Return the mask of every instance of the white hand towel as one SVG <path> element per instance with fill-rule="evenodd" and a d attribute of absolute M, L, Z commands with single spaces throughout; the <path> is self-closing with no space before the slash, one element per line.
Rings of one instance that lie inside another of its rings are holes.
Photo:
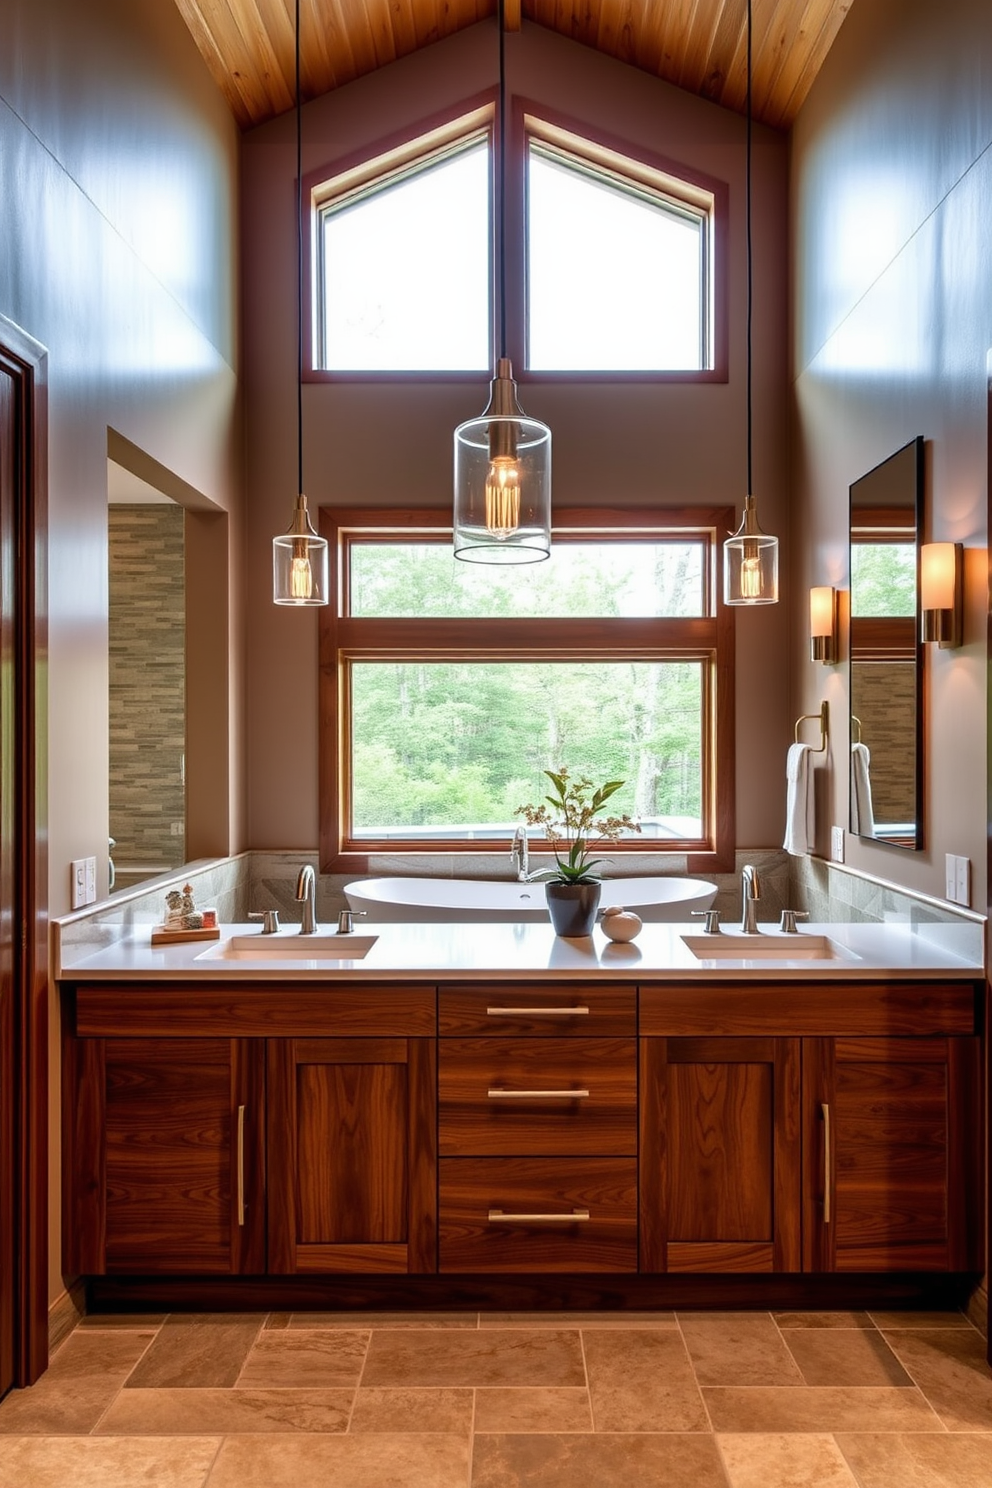
<path fill-rule="evenodd" d="M 875 828 L 870 780 L 870 752 L 863 743 L 857 742 L 851 747 L 851 829 L 857 835 L 868 837 L 874 836 Z"/>
<path fill-rule="evenodd" d="M 813 772 L 810 760 L 811 747 L 803 744 L 792 744 L 789 749 L 787 757 L 787 814 L 784 847 L 789 854 L 799 856 L 804 855 L 811 850 L 814 840 L 814 811 Z"/>

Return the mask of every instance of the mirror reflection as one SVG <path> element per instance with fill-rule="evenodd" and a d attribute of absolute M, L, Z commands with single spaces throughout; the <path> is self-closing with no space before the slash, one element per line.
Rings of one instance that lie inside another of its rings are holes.
<path fill-rule="evenodd" d="M 918 557 L 922 534 L 923 438 L 917 437 L 850 487 L 850 570 L 851 578 L 850 663 L 851 751 L 850 828 L 852 834 L 915 851 L 923 846 L 921 656 L 918 613 Z"/>

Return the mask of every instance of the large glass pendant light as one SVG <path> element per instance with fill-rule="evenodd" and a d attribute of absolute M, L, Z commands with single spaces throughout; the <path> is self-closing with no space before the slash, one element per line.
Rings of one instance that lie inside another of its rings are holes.
<path fill-rule="evenodd" d="M 498 190 L 499 349 L 489 403 L 481 416 L 461 424 L 454 433 L 454 556 L 464 561 L 491 564 L 520 564 L 538 562 L 549 556 L 551 537 L 551 431 L 544 423 L 524 415 L 517 400 L 511 362 L 506 353 L 505 163 L 506 159 L 505 36 L 504 0 L 499 0 L 499 95 L 497 137 L 499 167 Z"/>
<path fill-rule="evenodd" d="M 747 307 L 746 312 L 747 464 L 747 491 L 741 525 L 733 535 L 724 542 L 724 602 L 730 605 L 755 605 L 775 603 L 778 599 L 778 539 L 763 532 L 758 522 L 755 499 L 752 493 L 752 234 L 751 219 L 752 129 L 752 0 L 747 0 L 746 13 L 746 165 L 745 186 Z"/>
<path fill-rule="evenodd" d="M 328 602 L 329 590 L 328 543 L 315 532 L 310 520 L 306 497 L 303 493 L 303 432 L 302 409 L 303 320 L 303 227 L 302 134 L 300 70 L 300 0 L 295 1 L 295 72 L 297 189 L 296 196 L 297 266 L 297 429 L 298 493 L 291 524 L 287 532 L 273 538 L 273 602 L 280 605 L 309 606 L 323 605 Z"/>

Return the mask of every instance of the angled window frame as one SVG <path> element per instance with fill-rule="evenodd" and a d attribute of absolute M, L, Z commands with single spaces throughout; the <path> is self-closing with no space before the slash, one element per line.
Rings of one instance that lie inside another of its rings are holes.
<path fill-rule="evenodd" d="M 494 259 L 494 148 L 496 94 L 490 89 L 437 114 L 429 115 L 348 155 L 303 175 L 304 312 L 303 381 L 312 383 L 461 382 L 476 384 L 491 372 L 494 341 L 493 271 Z M 333 369 L 316 364 L 323 354 L 324 276 L 322 226 L 325 214 L 399 182 L 448 159 L 484 138 L 489 142 L 488 306 L 489 354 L 485 365 L 475 369 Z"/>
<path fill-rule="evenodd" d="M 476 839 L 373 839 L 353 837 L 350 830 L 350 665 L 356 661 L 544 660 L 699 661 L 703 664 L 701 737 L 704 836 L 697 840 L 628 839 L 610 850 L 634 863 L 646 853 L 676 857 L 693 873 L 733 871 L 735 844 L 734 608 L 724 605 L 718 577 L 721 539 L 733 519 L 733 508 L 666 508 L 656 512 L 562 508 L 554 514 L 554 542 L 622 542 L 690 538 L 705 542 L 703 615 L 688 617 L 601 617 L 584 621 L 570 617 L 534 618 L 352 617 L 349 612 L 350 545 L 356 542 L 451 544 L 450 517 L 439 510 L 321 508 L 320 529 L 331 551 L 330 602 L 319 616 L 319 837 L 322 873 L 367 873 L 372 855 L 456 855 L 489 850 Z"/>

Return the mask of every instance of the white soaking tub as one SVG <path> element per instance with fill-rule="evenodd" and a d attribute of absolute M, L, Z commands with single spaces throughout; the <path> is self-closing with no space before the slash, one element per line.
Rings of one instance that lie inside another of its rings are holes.
<path fill-rule="evenodd" d="M 352 910 L 367 912 L 369 922 L 535 922 L 548 919 L 544 882 L 499 881 L 406 877 L 388 877 L 354 881 L 343 888 Z M 692 910 L 707 909 L 717 894 L 717 885 L 704 880 L 658 876 L 603 880 L 601 908 L 616 904 L 635 911 L 645 921 L 687 921 Z"/>

